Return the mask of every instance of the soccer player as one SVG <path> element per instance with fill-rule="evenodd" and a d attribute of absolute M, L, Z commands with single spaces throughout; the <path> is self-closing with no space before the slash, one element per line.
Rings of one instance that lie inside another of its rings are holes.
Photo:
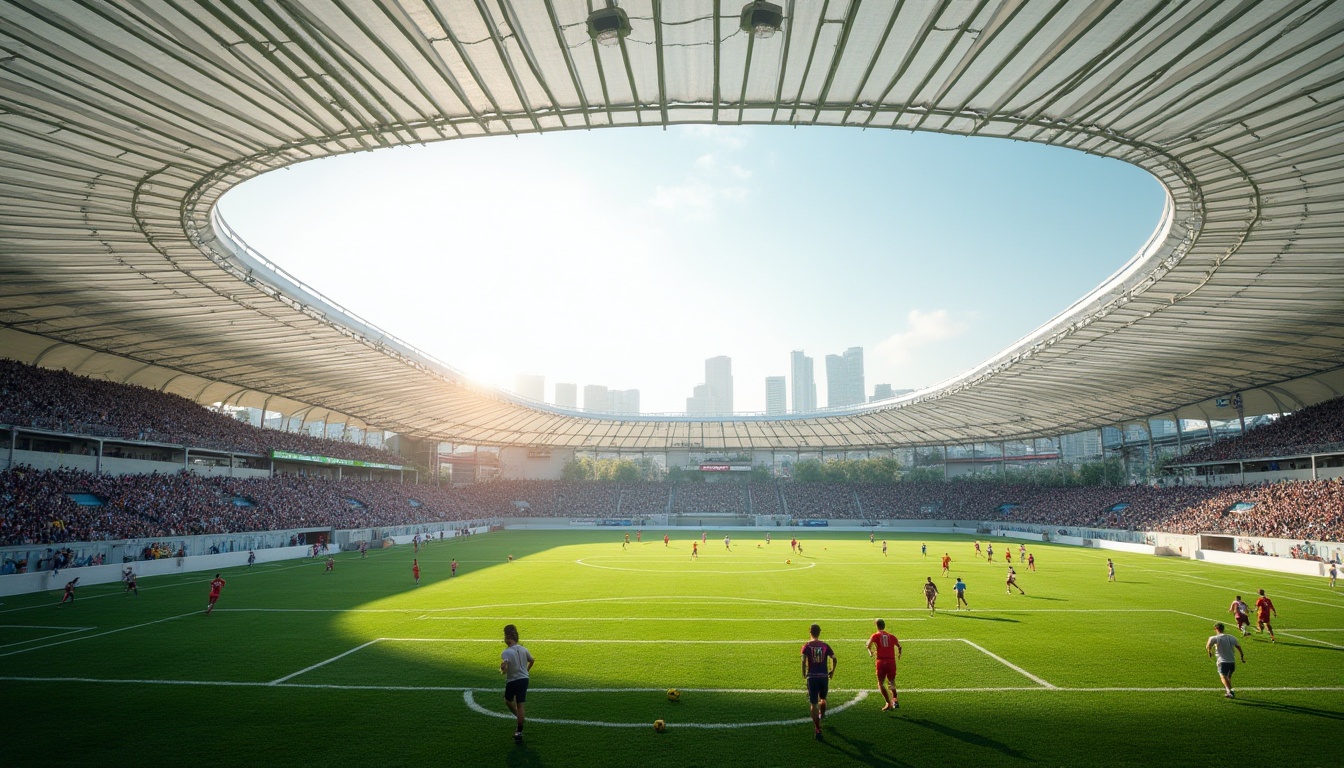
<path fill-rule="evenodd" d="M 986 554 L 987 562 L 992 562 L 994 551 L 992 543 L 988 543 L 986 549 Z"/>
<path fill-rule="evenodd" d="M 636 539 L 637 543 L 641 543 L 642 541 L 642 529 L 638 529 L 637 532 Z"/>
<path fill-rule="evenodd" d="M 64 587 L 64 593 L 62 598 L 58 605 L 58 607 L 68 601 L 73 604 L 75 597 L 75 588 L 79 579 L 78 577 L 66 583 Z"/>
<path fill-rule="evenodd" d="M 796 552 L 798 544 L 796 537 L 791 540 L 791 550 Z"/>
<path fill-rule="evenodd" d="M 874 648 L 876 648 L 876 674 L 880 691 L 884 700 L 883 711 L 899 708 L 898 695 L 895 685 L 895 679 L 897 668 L 897 660 L 902 652 L 902 647 L 897 637 L 885 630 L 885 620 L 877 619 L 875 623 L 877 630 L 868 640 L 867 647 L 870 658 L 874 656 Z M 886 684 L 890 682 L 890 693 Z"/>
<path fill-rule="evenodd" d="M 1240 654 L 1242 663 L 1246 662 L 1244 654 L 1244 650 L 1235 636 L 1224 633 L 1224 624 L 1215 622 L 1214 627 L 1216 631 L 1215 635 L 1211 636 L 1206 643 L 1206 651 L 1209 657 L 1217 656 L 1217 667 L 1220 679 L 1225 689 L 1225 698 L 1236 698 L 1231 679 L 1235 669 L 1235 658 L 1233 650 Z"/>
<path fill-rule="evenodd" d="M 882 553 L 886 558 L 888 551 L 888 542 L 884 539 L 882 546 Z"/>
<path fill-rule="evenodd" d="M 798 542 L 796 546 L 797 554 L 802 555 L 803 553 L 803 546 L 801 542 Z"/>
<path fill-rule="evenodd" d="M 1016 582 L 1017 575 L 1011 564 L 1008 568 L 1006 583 L 1007 586 L 1006 593 L 1011 594 L 1011 588 L 1017 588 L 1021 594 L 1025 595 L 1025 591 Z"/>
<path fill-rule="evenodd" d="M 328 573 L 333 572 L 335 563 L 334 556 L 329 555 L 326 561 L 324 573 Z"/>
<path fill-rule="evenodd" d="M 131 567 L 127 566 L 122 575 L 122 578 L 126 585 L 124 592 L 132 592 L 138 597 L 138 588 L 136 575 Z"/>
<path fill-rule="evenodd" d="M 249 556 L 248 554 L 247 564 L 249 568 L 253 566 L 255 562 L 256 558 L 255 552 L 249 549 Z"/>
<path fill-rule="evenodd" d="M 623 550 L 626 549 L 629 543 L 629 535 L 627 532 L 624 536 L 624 541 L 622 545 Z"/>
<path fill-rule="evenodd" d="M 1031 571 L 1036 571 L 1034 553 L 1028 553 L 1027 558 L 1027 562 L 1028 566 Z"/>
<path fill-rule="evenodd" d="M 871 531 L 870 532 L 870 544 L 873 544 L 875 540 L 875 532 Z"/>
<path fill-rule="evenodd" d="M 729 535 L 725 535 L 724 540 L 725 550 L 731 550 Z"/>
<path fill-rule="evenodd" d="M 1237 627 L 1243 636 L 1249 635 L 1249 608 L 1240 595 L 1237 595 L 1231 604 L 1229 610 L 1234 616 Z"/>
<path fill-rule="evenodd" d="M 1011 564 L 1012 560 L 1012 553 L 1011 548 L 1006 548 L 1004 554 L 1006 563 Z"/>
<path fill-rule="evenodd" d="M 418 564 L 418 558 L 413 560 L 413 564 L 412 571 L 415 585 L 418 586 L 420 579 L 420 574 L 421 570 Z"/>
<path fill-rule="evenodd" d="M 974 545 L 975 554 L 977 557 L 981 557 L 981 546 L 979 541 L 977 540 Z"/>
<path fill-rule="evenodd" d="M 935 614 L 935 606 L 938 593 L 938 588 L 932 581 L 931 577 L 927 577 L 926 583 L 923 588 L 925 599 L 931 616 Z"/>
<path fill-rule="evenodd" d="M 957 597 L 957 610 L 960 610 L 964 604 L 969 611 L 969 606 L 965 598 L 965 593 L 967 586 L 958 576 L 953 587 Z"/>
<path fill-rule="evenodd" d="M 1331 563 L 1328 574 L 1329 578 L 1329 585 L 1332 589 L 1335 588 L 1338 571 L 1336 564 Z"/>
<path fill-rule="evenodd" d="M 702 539 L 701 543 L 703 544 L 707 544 L 707 532 L 703 530 L 702 531 Z"/>
<path fill-rule="evenodd" d="M 669 547 L 670 546 L 670 542 L 669 535 L 665 534 L 663 538 L 665 547 Z"/>
<path fill-rule="evenodd" d="M 691 558 L 694 560 L 698 560 L 698 549 L 699 543 L 693 541 L 692 545 L 692 549 Z"/>
<path fill-rule="evenodd" d="M 1025 544 L 1023 543 L 1019 545 L 1019 561 L 1025 558 L 1027 553 L 1026 554 Z"/>
<path fill-rule="evenodd" d="M 213 580 L 209 584 L 210 591 L 209 591 L 207 608 L 205 614 L 209 615 L 213 610 L 222 590 L 226 583 L 220 576 L 221 575 L 217 573 Z"/>
<path fill-rule="evenodd" d="M 1265 590 L 1261 589 L 1257 591 L 1259 596 L 1256 602 L 1255 606 L 1257 610 L 1257 630 L 1263 632 L 1266 628 L 1269 631 L 1271 642 L 1276 642 L 1275 634 L 1270 619 L 1271 611 L 1276 618 L 1277 616 L 1277 611 L 1272 602 L 1265 594 Z"/>
<path fill-rule="evenodd" d="M 457 568 L 458 568 L 458 563 L 455 558 L 450 561 L 450 578 L 455 577 Z"/>
<path fill-rule="evenodd" d="M 946 577 L 950 575 L 950 563 L 951 561 L 950 554 L 945 552 L 945 553 L 941 560 L 942 570 L 942 576 Z"/>
<path fill-rule="evenodd" d="M 359 547 L 362 559 L 367 557 L 368 545 L 367 539 L 360 542 L 360 547 Z"/>
<path fill-rule="evenodd" d="M 418 553 L 420 546 L 420 536 L 418 533 L 413 536 L 413 540 L 414 552 Z"/>
<path fill-rule="evenodd" d="M 507 648 L 501 654 L 500 671 L 506 678 L 504 697 L 506 704 L 516 717 L 517 726 L 513 737 L 516 743 L 522 741 L 525 717 L 525 700 L 530 678 L 530 671 L 534 664 L 534 658 L 526 648 L 520 644 L 518 631 L 514 625 L 510 624 L 504 627 L 504 640 Z"/>
<path fill-rule="evenodd" d="M 1115 581 L 1115 567 L 1113 561 L 1109 558 L 1107 559 L 1108 573 L 1108 581 L 1113 582 Z"/>
<path fill-rule="evenodd" d="M 768 546 L 771 542 L 771 536 L 770 532 L 767 531 L 765 534 L 765 542 Z"/>
<path fill-rule="evenodd" d="M 810 629 L 810 640 L 802 646 L 801 652 L 802 664 L 802 673 L 807 682 L 811 717 L 814 725 L 815 739 L 822 740 L 821 721 L 825 716 L 829 680 L 833 677 L 837 663 L 835 655 L 830 646 L 819 639 L 821 629 L 818 624 L 811 624 Z"/>
<path fill-rule="evenodd" d="M 922 542 L 921 547 L 921 554 L 923 559 L 927 559 L 927 544 Z"/>

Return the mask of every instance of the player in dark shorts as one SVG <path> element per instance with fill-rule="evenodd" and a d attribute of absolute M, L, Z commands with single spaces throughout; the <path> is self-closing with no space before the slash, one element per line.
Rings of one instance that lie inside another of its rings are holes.
<path fill-rule="evenodd" d="M 455 576 L 458 566 L 458 562 L 453 558 L 450 563 L 450 577 Z"/>
<path fill-rule="evenodd" d="M 514 738 L 515 742 L 521 742 L 524 727 L 526 695 L 530 679 L 530 670 L 534 663 L 534 658 L 526 648 L 520 644 L 518 632 L 514 624 L 504 626 L 504 639 L 506 647 L 501 656 L 500 670 L 506 677 L 504 696 L 506 704 L 515 715 L 517 724 Z"/>
<path fill-rule="evenodd" d="M 132 568 L 128 566 L 124 571 L 122 578 L 126 585 L 124 592 L 132 592 L 138 597 L 138 591 L 137 578 Z"/>
<path fill-rule="evenodd" d="M 207 609 L 205 613 L 208 615 L 212 612 L 215 605 L 226 582 L 217 573 L 215 577 L 210 583 L 210 592 L 209 592 Z"/>
<path fill-rule="evenodd" d="M 75 600 L 75 588 L 79 579 L 78 577 L 64 585 L 64 591 L 62 599 L 58 604 L 59 606 L 69 601 L 72 605 Z"/>
<path fill-rule="evenodd" d="M 802 664 L 802 673 L 807 682 L 811 717 L 814 724 L 815 739 L 822 740 L 821 721 L 825 716 L 829 681 L 833 676 L 836 666 L 836 658 L 830 646 L 818 638 L 822 630 L 818 624 L 812 624 L 810 628 L 810 640 L 802 646 L 801 652 Z"/>

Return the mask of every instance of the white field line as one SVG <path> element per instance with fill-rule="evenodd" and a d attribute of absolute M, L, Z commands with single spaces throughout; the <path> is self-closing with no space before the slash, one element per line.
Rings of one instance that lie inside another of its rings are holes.
<path fill-rule="evenodd" d="M 1004 665 L 1037 683 L 1044 688 L 1053 689 L 1057 687 L 1043 679 L 1008 661 L 1002 657 L 967 639 L 961 639 L 961 641 L 980 651 Z"/>
<path fill-rule="evenodd" d="M 1340 645 L 1311 637 L 1306 637 L 1299 635 L 1286 632 L 1280 629 L 1277 633 L 1279 635 L 1290 637 L 1338 649 L 1344 649 L 1344 645 Z"/>
<path fill-rule="evenodd" d="M 1181 580 L 1200 586 L 1223 590 L 1234 594 L 1252 592 L 1249 588 L 1228 586 L 1203 577 L 1179 575 L 1170 571 L 1150 569 L 1134 566 L 1133 570 Z M 1327 603 L 1295 596 L 1293 592 L 1279 591 L 1274 595 L 1274 599 L 1299 602 L 1334 608 L 1344 608 L 1344 602 L 1334 603 Z M 1265 573 L 1266 578 L 1290 575 L 1293 574 Z M 1321 578 L 1319 577 L 1303 577 L 1307 578 Z"/>
<path fill-rule="evenodd" d="M 22 625 L 7 624 L 0 625 L 0 629 L 35 629 L 66 630 L 87 630 L 96 629 L 96 627 L 80 627 L 62 626 L 40 625 Z"/>
<path fill-rule="evenodd" d="M 540 622 L 549 621 L 564 622 L 575 621 L 590 622 L 613 621 L 625 622 L 634 621 L 688 622 L 726 622 L 747 623 L 770 622 L 786 622 L 798 624 L 803 620 L 796 618 L 740 618 L 718 617 L 553 617 L 542 616 L 439 616 L 421 615 L 416 620 L 477 621 L 535 621 Z M 870 623 L 873 619 L 866 617 L 834 617 L 811 619 L 816 622 L 859 622 Z M 928 617 L 910 617 L 908 618 L 892 618 L 887 621 L 927 621 Z"/>
<path fill-rule="evenodd" d="M 743 568 L 732 570 L 718 570 L 696 567 L 692 571 L 685 568 L 665 568 L 625 567 L 585 562 L 584 557 L 574 561 L 576 564 L 591 568 L 607 570 L 647 573 L 674 573 L 682 575 L 712 574 L 725 575 L 756 575 L 764 573 L 774 573 L 807 570 L 816 567 L 815 562 L 779 567 L 765 567 L 778 565 L 776 561 L 766 562 L 750 561 L 742 562 Z"/>
<path fill-rule="evenodd" d="M 498 693 L 503 689 L 462 686 L 425 686 L 282 683 L 254 681 L 167 680 L 163 679 L 113 679 L 72 677 L 0 676 L 2 682 L 109 684 L 115 685 L 233 687 L 408 692 L 481 692 Z M 1047 687 L 1023 686 L 947 688 L 901 688 L 901 694 L 1014 693 L 1020 692 L 1087 693 L 1133 692 L 1146 693 L 1221 692 L 1220 686 L 1146 687 Z M 530 693 L 608 694 L 613 693 L 662 693 L 667 689 L 661 688 L 529 688 Z M 1238 686 L 1236 690 L 1244 692 L 1344 692 L 1344 686 Z M 682 692 L 735 695 L 756 694 L 800 695 L 804 689 L 717 689 L 681 688 Z M 832 693 L 858 693 L 871 690 L 867 688 L 830 688 Z"/>
<path fill-rule="evenodd" d="M 0 646 L 0 648 L 5 648 L 50 640 L 67 635 L 90 630 L 94 628 L 75 627 L 77 628 L 65 628 L 65 631 L 36 638 L 8 643 Z M 53 627 L 47 629 L 58 629 Z"/>
<path fill-rule="evenodd" d="M 384 638 L 377 638 L 332 657 L 290 674 L 277 679 L 270 682 L 270 685 L 277 685 L 298 676 L 336 661 L 376 643 L 380 642 Z"/>
<path fill-rule="evenodd" d="M 667 728 L 717 729 L 732 729 L 749 727 L 799 725 L 812 722 L 810 717 L 782 720 L 746 722 L 738 723 L 688 723 L 664 722 Z M 650 723 L 607 722 L 563 719 L 529 718 L 532 722 L 551 724 L 623 728 L 650 728 Z M 480 714 L 503 719 L 515 719 L 513 714 L 493 711 L 478 704 L 475 700 L 472 691 L 465 691 L 463 695 L 464 701 L 469 708 Z M 870 692 L 866 689 L 860 691 L 850 701 L 827 708 L 827 715 L 833 715 L 842 712 L 867 698 Z"/>
<path fill-rule="evenodd" d="M 1344 632 L 1344 628 L 1306 628 L 1308 629 L 1295 628 L 1294 632 Z"/>
<path fill-rule="evenodd" d="M 138 624 L 91 634 L 87 634 L 64 640 L 60 640 L 42 645 L 0 653 L 1 657 L 43 649 L 68 643 L 90 639 L 174 620 L 197 614 L 199 610 L 177 615 Z"/>
<path fill-rule="evenodd" d="M 387 608 L 383 609 L 337 608 L 285 608 L 232 607 L 228 608 L 216 608 L 216 612 L 331 613 L 414 613 L 423 614 L 415 618 L 424 618 L 433 613 L 447 613 L 461 611 L 468 608 Z M 1000 609 L 980 609 L 980 614 L 1057 613 L 1147 613 L 1168 612 L 1192 616 L 1196 615 L 1172 609 L 1146 608 L 1094 608 L 1090 609 L 1048 608 L 1033 609 L 1004 608 Z M 871 621 L 873 616 L 889 613 L 927 613 L 927 607 L 877 608 L 861 608 L 845 606 L 819 606 L 845 610 L 864 611 L 864 616 L 833 619 L 846 621 L 853 620 Z M 672 605 L 690 605 L 701 606 L 719 604 L 737 604 L 712 601 L 677 602 L 665 601 L 660 598 L 627 597 L 616 599 L 621 601 L 640 600 L 658 600 L 657 606 Z M 520 618 L 517 613 L 510 613 L 505 619 L 512 621 Z M 506 605 L 474 606 L 475 607 L 492 608 L 509 607 Z M 730 620 L 750 621 L 757 620 L 780 620 L 743 618 Z M 582 600 L 560 602 L 586 603 L 594 601 Z M 945 609 L 946 615 L 955 615 L 955 610 Z M 474 616 L 459 617 L 465 619 L 485 618 Z M 532 618 L 544 620 L 551 617 L 537 616 Z M 818 621 L 808 616 L 807 622 Z M 801 619 L 782 619 L 795 622 Z"/>

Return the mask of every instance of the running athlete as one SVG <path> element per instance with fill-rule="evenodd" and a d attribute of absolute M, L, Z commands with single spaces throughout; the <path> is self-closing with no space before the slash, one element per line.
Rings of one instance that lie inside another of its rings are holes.
<path fill-rule="evenodd" d="M 870 532 L 870 544 L 873 544 L 875 540 L 875 532 L 871 531 Z"/>
<path fill-rule="evenodd" d="M 1012 550 L 1009 548 L 1005 550 L 1004 554 L 1005 558 L 1005 562 L 1011 564 L 1012 560 Z"/>
<path fill-rule="evenodd" d="M 624 540 L 622 546 L 623 549 L 626 549 L 628 546 L 630 538 L 628 532 L 624 536 Z"/>
<path fill-rule="evenodd" d="M 1027 563 L 1030 570 L 1035 571 L 1035 562 L 1034 553 L 1028 553 L 1027 558 Z"/>
<path fill-rule="evenodd" d="M 975 554 L 977 557 L 981 557 L 981 546 L 979 541 L 977 540 L 974 545 Z"/>
<path fill-rule="evenodd" d="M 921 547 L 921 554 L 923 559 L 927 559 L 927 544 L 922 542 Z"/>
<path fill-rule="evenodd" d="M 1019 545 L 1019 562 L 1026 557 L 1027 552 L 1026 554 L 1025 543 Z"/>
<path fill-rule="evenodd" d="M 506 677 L 504 696 L 506 704 L 516 717 L 516 729 L 513 737 L 515 742 L 522 742 L 525 719 L 525 706 L 526 694 L 530 679 L 530 671 L 534 664 L 534 658 L 526 648 L 520 644 L 519 635 L 514 624 L 504 626 L 504 640 L 507 648 L 501 654 L 500 670 Z"/>
<path fill-rule="evenodd" d="M 248 555 L 247 564 L 249 568 L 253 566 L 256 560 L 255 552 L 250 550 Z"/>
<path fill-rule="evenodd" d="M 923 588 L 925 599 L 931 616 L 935 614 L 936 607 L 935 606 L 938 593 L 938 588 L 932 581 L 931 577 L 927 577 L 927 581 Z"/>
<path fill-rule="evenodd" d="M 967 586 L 960 577 L 958 577 L 953 587 L 957 597 L 957 610 L 960 610 L 964 604 L 969 611 L 969 606 L 965 598 L 965 593 Z"/>
<path fill-rule="evenodd" d="M 138 597 L 137 576 L 129 565 L 122 574 L 122 578 L 126 585 L 124 592 L 132 592 Z"/>
<path fill-rule="evenodd" d="M 814 726 L 815 738 L 822 741 L 821 721 L 825 716 L 829 680 L 833 677 L 837 663 L 835 655 L 830 646 L 819 639 L 821 628 L 817 623 L 810 626 L 810 640 L 801 648 L 802 673 L 807 682 L 811 716 Z"/>
<path fill-rule="evenodd" d="M 458 562 L 453 558 L 450 563 L 450 578 L 455 576 L 458 566 Z"/>
<path fill-rule="evenodd" d="M 899 708 L 898 695 L 895 685 L 895 679 L 897 668 L 897 661 L 902 652 L 902 647 L 897 637 L 885 630 L 885 620 L 877 619 L 875 623 L 877 630 L 868 640 L 867 649 L 870 657 L 876 657 L 876 674 L 880 691 L 884 700 L 883 711 Z M 887 689 L 890 682 L 890 693 Z"/>
<path fill-rule="evenodd" d="M 942 573 L 941 575 L 945 577 L 950 575 L 950 565 L 951 559 L 949 553 L 945 553 L 941 560 L 942 568 Z"/>
<path fill-rule="evenodd" d="M 888 551 L 888 542 L 884 539 L 882 546 L 882 553 L 886 558 Z"/>
<path fill-rule="evenodd" d="M 1328 574 L 1329 578 L 1329 586 L 1333 589 L 1336 585 L 1338 570 L 1336 564 L 1331 563 Z"/>
<path fill-rule="evenodd" d="M 333 572 L 335 563 L 334 556 L 329 556 L 326 561 L 324 573 L 328 573 Z"/>
<path fill-rule="evenodd" d="M 1237 595 L 1231 604 L 1229 610 L 1234 616 L 1237 627 L 1243 636 L 1249 635 L 1249 608 L 1240 595 Z"/>
<path fill-rule="evenodd" d="M 79 579 L 78 577 L 70 581 L 64 586 L 64 593 L 62 598 L 58 605 L 58 607 L 69 601 L 72 605 L 75 600 L 75 588 Z"/>
<path fill-rule="evenodd" d="M 729 536 L 725 535 L 724 540 L 725 550 L 731 550 L 730 541 Z"/>
<path fill-rule="evenodd" d="M 418 553 L 420 546 L 420 536 L 418 533 L 413 536 L 413 540 L 414 552 Z"/>
<path fill-rule="evenodd" d="M 798 546 L 798 542 L 795 536 L 791 541 L 791 550 L 796 552 Z"/>
<path fill-rule="evenodd" d="M 1113 582 L 1115 581 L 1115 567 L 1113 561 L 1109 558 L 1107 559 L 1108 571 L 1108 581 Z"/>
<path fill-rule="evenodd" d="M 698 549 L 699 543 L 693 541 L 692 545 L 692 549 L 691 558 L 698 560 Z"/>
<path fill-rule="evenodd" d="M 420 579 L 420 574 L 421 570 L 418 564 L 418 559 L 413 559 L 413 564 L 412 571 L 415 585 L 418 586 Z"/>
<path fill-rule="evenodd" d="M 210 589 L 208 599 L 207 609 L 205 613 L 209 615 L 213 610 L 222 590 L 226 583 L 218 573 L 209 584 Z"/>
<path fill-rule="evenodd" d="M 1242 663 L 1246 662 L 1243 649 L 1235 636 L 1224 634 L 1224 625 L 1217 622 L 1214 626 L 1216 633 L 1206 641 L 1206 653 L 1211 657 L 1217 656 L 1218 673 L 1225 688 L 1225 698 L 1235 698 L 1235 693 L 1232 687 L 1231 679 L 1235 669 L 1235 658 L 1233 654 L 1234 648 L 1240 655 Z"/>
<path fill-rule="evenodd" d="M 986 548 L 986 557 L 988 562 L 992 562 L 994 551 L 992 544 L 993 543 L 989 543 Z"/>
<path fill-rule="evenodd" d="M 1265 594 L 1265 590 L 1261 589 L 1257 591 L 1259 596 L 1255 605 L 1257 612 L 1257 630 L 1263 632 L 1266 628 L 1269 631 L 1271 642 L 1276 642 L 1275 634 L 1270 619 L 1271 611 L 1276 618 L 1277 616 L 1277 611 L 1272 602 Z"/>
<path fill-rule="evenodd" d="M 1025 591 L 1016 582 L 1017 574 L 1011 565 L 1008 568 L 1006 583 L 1007 586 L 1006 593 L 1011 594 L 1011 588 L 1017 588 L 1021 594 L 1025 595 Z"/>

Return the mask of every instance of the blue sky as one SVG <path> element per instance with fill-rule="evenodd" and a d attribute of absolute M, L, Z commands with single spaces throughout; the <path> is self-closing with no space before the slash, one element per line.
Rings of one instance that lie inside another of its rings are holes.
<path fill-rule="evenodd" d="M 732 356 L 738 412 L 764 410 L 764 377 L 789 374 L 789 350 L 802 349 L 816 360 L 818 402 L 825 405 L 824 355 L 864 346 L 868 395 L 876 383 L 919 389 L 969 369 L 1039 326 L 1110 275 L 1141 247 L 1158 223 L 1165 194 L 1156 180 L 1137 167 L 1068 150 L 1000 140 L 850 129 L 686 126 L 485 138 L 371 152 L 305 163 L 241 184 L 220 202 L 224 217 L 255 249 L 350 309 L 484 383 L 513 389 L 516 373 L 544 374 L 548 401 L 557 381 L 641 389 L 644 412 L 682 411 L 708 356 Z"/>

